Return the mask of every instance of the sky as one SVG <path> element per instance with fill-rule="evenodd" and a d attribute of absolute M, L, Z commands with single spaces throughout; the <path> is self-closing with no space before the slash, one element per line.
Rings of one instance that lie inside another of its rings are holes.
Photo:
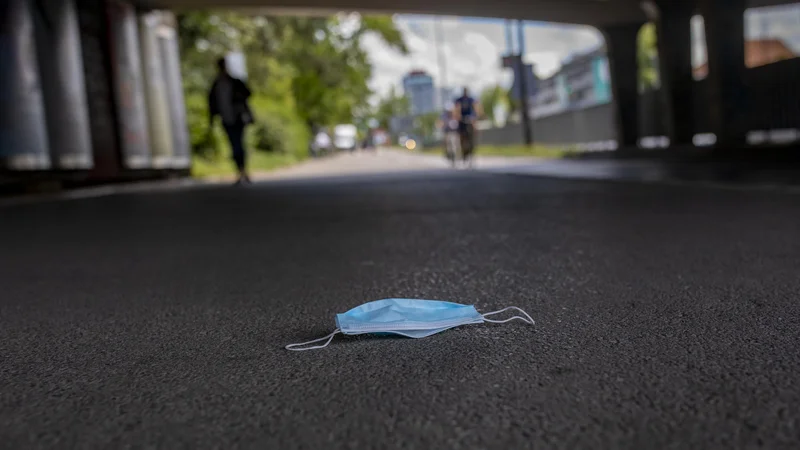
<path fill-rule="evenodd" d="M 385 96 L 393 85 L 400 90 L 401 78 L 412 69 L 423 69 L 433 76 L 435 85 L 458 88 L 466 86 L 476 93 L 489 86 L 498 84 L 507 88 L 512 82 L 510 70 L 501 68 L 501 57 L 507 51 L 504 20 L 440 16 L 439 46 L 445 74 L 445 81 L 441 77 L 435 38 L 435 20 L 434 16 L 395 15 L 394 20 L 404 37 L 410 53 L 404 56 L 391 49 L 375 36 L 367 35 L 362 43 L 373 64 L 373 74 L 370 85 L 379 98 Z M 524 62 L 534 64 L 535 73 L 541 77 L 551 76 L 559 69 L 562 61 L 572 55 L 591 51 L 604 44 L 600 31 L 590 27 L 534 22 L 526 22 Z M 752 9 L 745 14 L 745 34 L 748 39 L 779 37 L 800 55 L 800 3 L 786 6 Z M 698 16 L 692 21 L 693 39 L 693 63 L 700 66 L 706 59 L 702 19 Z"/>
<path fill-rule="evenodd" d="M 467 86 L 474 92 L 480 92 L 483 88 L 497 84 L 507 87 L 512 83 L 510 70 L 501 68 L 501 59 L 506 50 L 505 26 L 503 20 L 450 17 L 440 17 L 439 46 L 446 79 L 446 86 L 453 87 Z M 373 77 L 369 85 L 381 96 L 385 96 L 394 84 L 399 90 L 402 76 L 414 69 L 423 69 L 433 76 L 436 85 L 442 85 L 435 41 L 434 17 L 428 16 L 396 15 L 395 21 L 405 38 L 410 55 L 404 56 L 391 49 L 375 36 L 367 36 L 362 43 L 373 64 Z M 592 50 L 602 44 L 602 37 L 598 31 L 590 27 L 529 23 L 525 28 L 525 61 L 534 64 L 534 69 L 539 76 L 549 76 L 560 67 L 560 61 L 576 52 Z"/>

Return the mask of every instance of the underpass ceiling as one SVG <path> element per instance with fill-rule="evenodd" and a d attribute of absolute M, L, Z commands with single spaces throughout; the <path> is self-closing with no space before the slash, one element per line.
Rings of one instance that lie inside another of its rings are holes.
<path fill-rule="evenodd" d="M 432 14 L 497 18 L 505 18 L 590 25 L 599 27 L 620 24 L 640 22 L 648 19 L 646 12 L 658 10 L 643 4 L 655 4 L 654 0 L 439 0 L 433 2 L 429 0 L 386 0 L 379 2 L 372 0 L 132 0 L 139 6 L 145 8 L 160 8 L 177 10 L 206 9 L 233 9 L 272 14 L 318 15 L 344 11 L 355 11 L 380 14 L 397 13 Z M 799 0 L 749 0 L 748 7 L 758 7 L 797 3 Z"/>
<path fill-rule="evenodd" d="M 404 13 L 524 19 L 538 21 L 583 24 L 598 26 L 641 21 L 646 18 L 644 11 L 640 6 L 638 0 L 440 0 L 433 2 L 429 0 L 387 0 L 380 2 L 372 0 L 137 0 L 137 4 L 144 7 L 154 7 L 178 10 L 216 8 L 253 10 L 258 9 L 275 13 L 320 14 L 342 11 L 358 11 L 364 13 Z"/>

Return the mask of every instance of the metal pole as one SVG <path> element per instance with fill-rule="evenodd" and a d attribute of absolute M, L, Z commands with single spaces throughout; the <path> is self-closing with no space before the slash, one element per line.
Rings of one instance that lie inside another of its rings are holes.
<path fill-rule="evenodd" d="M 447 83 L 446 62 L 441 48 L 439 44 L 440 40 L 441 32 L 440 28 L 441 24 L 440 16 L 436 16 L 434 20 L 434 42 L 437 53 L 437 62 L 439 67 L 440 77 L 440 85 L 436 90 L 434 98 L 438 100 L 436 111 L 441 114 L 441 109 L 444 105 L 444 100 L 442 95 L 442 91 L 445 87 Z"/>
<path fill-rule="evenodd" d="M 514 43 L 512 29 L 512 20 L 505 20 L 506 42 L 506 50 L 509 55 L 514 55 L 515 51 L 514 47 Z"/>
<path fill-rule="evenodd" d="M 521 117 L 524 142 L 526 146 L 531 146 L 533 139 L 531 125 L 529 117 L 528 100 L 527 77 L 523 60 L 524 50 L 524 21 L 518 19 L 517 23 L 518 29 L 518 41 L 519 53 L 518 62 L 519 72 L 518 70 L 519 77 Z"/>

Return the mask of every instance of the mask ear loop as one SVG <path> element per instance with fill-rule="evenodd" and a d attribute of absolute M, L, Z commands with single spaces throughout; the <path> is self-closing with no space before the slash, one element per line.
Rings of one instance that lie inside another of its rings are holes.
<path fill-rule="evenodd" d="M 531 325 L 535 325 L 534 320 L 523 310 L 515 306 L 510 306 L 497 311 L 487 313 L 483 314 L 484 321 L 492 323 L 505 323 L 517 319 L 522 321 Z M 504 320 L 496 320 L 488 319 L 487 316 L 498 314 L 512 309 L 517 311 L 521 313 L 524 317 L 516 315 Z"/>
<path fill-rule="evenodd" d="M 285 348 L 291 351 L 303 351 L 317 349 L 325 348 L 329 345 L 336 334 L 340 333 L 340 330 L 337 328 L 330 334 L 324 337 L 305 342 L 286 345 Z M 327 340 L 324 344 L 320 345 L 302 348 L 298 348 L 306 345 Z"/>

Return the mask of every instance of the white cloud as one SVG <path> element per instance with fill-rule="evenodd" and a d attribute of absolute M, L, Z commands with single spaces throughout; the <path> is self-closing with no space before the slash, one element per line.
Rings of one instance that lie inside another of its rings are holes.
<path fill-rule="evenodd" d="M 370 35 L 364 39 L 363 45 L 373 63 L 373 76 L 369 85 L 380 95 L 384 97 L 392 86 L 399 88 L 402 77 L 410 70 L 422 69 L 431 74 L 437 85 L 441 85 L 443 78 L 440 72 L 440 57 L 445 68 L 445 84 L 453 87 L 468 86 L 474 93 L 494 84 L 509 86 L 512 80 L 511 71 L 501 68 L 501 59 L 506 50 L 506 38 L 504 21 L 500 20 L 441 17 L 439 21 L 439 49 L 438 54 L 435 42 L 435 20 L 432 16 L 396 15 L 395 21 L 405 38 L 410 54 L 404 56 L 392 50 L 376 37 Z M 600 45 L 603 41 L 600 33 L 592 28 L 584 27 L 530 23 L 525 30 L 525 61 L 534 64 L 538 75 L 547 76 L 555 72 L 563 59 L 574 53 L 587 51 Z"/>
<path fill-rule="evenodd" d="M 540 77 L 546 78 L 556 73 L 560 69 L 563 58 L 562 55 L 554 51 L 546 51 L 542 52 L 526 52 L 525 61 L 534 65 L 536 74 Z"/>

